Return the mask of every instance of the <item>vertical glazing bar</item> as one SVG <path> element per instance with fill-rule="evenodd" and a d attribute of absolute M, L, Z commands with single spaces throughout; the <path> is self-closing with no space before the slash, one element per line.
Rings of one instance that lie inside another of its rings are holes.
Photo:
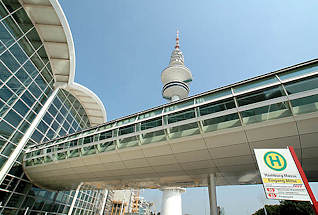
<path fill-rule="evenodd" d="M 40 121 L 47 111 L 50 105 L 53 101 L 59 89 L 60 88 L 56 88 L 48 99 L 45 103 L 44 105 L 25 133 L 22 138 L 19 142 L 17 146 L 12 153 L 9 158 L 0 171 L 0 184 L 2 183 L 7 173 L 13 164 L 15 160 L 16 160 L 27 143 L 28 140 L 31 136 Z"/>
<path fill-rule="evenodd" d="M 74 195 L 72 203 L 68 213 L 68 215 L 71 215 L 76 202 L 76 200 L 78 196 L 80 189 L 83 184 L 83 182 L 81 182 L 78 186 L 76 190 L 75 195 Z"/>

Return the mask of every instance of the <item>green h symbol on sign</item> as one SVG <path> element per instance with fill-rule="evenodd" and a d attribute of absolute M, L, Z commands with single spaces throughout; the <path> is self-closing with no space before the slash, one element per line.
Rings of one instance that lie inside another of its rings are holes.
<path fill-rule="evenodd" d="M 272 166 L 275 166 L 275 162 L 277 162 L 279 167 L 280 165 L 281 167 L 281 163 L 279 157 L 280 156 L 276 156 L 275 155 L 276 159 L 273 159 L 273 156 L 270 155 L 269 158 Z"/>

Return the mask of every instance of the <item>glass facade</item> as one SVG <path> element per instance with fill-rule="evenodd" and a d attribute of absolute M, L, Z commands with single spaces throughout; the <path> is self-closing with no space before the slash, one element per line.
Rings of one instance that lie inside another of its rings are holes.
<path fill-rule="evenodd" d="M 59 88 L 57 93 L 53 94 L 54 79 L 48 57 L 43 44 L 36 30 L 24 9 L 17 0 L 0 0 L 0 171 L 20 143 L 27 146 L 34 145 L 90 127 L 88 116 L 80 103 L 72 94 L 65 90 Z M 68 214 L 72 202 L 76 191 L 54 192 L 41 189 L 32 184 L 27 178 L 22 169 L 22 159 L 25 149 L 17 152 L 21 155 L 11 163 L 11 167 L 0 185 L 0 214 L 8 215 L 21 214 L 43 214 Z M 79 193 L 74 206 L 73 214 L 95 214 L 103 192 L 90 187 L 83 186 Z M 50 97 L 56 95 L 33 132 L 25 145 L 21 140 L 32 123 L 39 116 L 39 112 Z"/>
<path fill-rule="evenodd" d="M 318 62 L 314 61 L 295 68 L 289 68 L 285 71 L 274 72 L 252 80 L 226 87 L 222 89 L 209 92 L 146 111 L 121 119 L 106 123 L 96 127 L 87 129 L 58 139 L 46 142 L 36 148 L 30 150 L 26 155 L 26 166 L 30 166 L 39 165 L 57 160 L 61 160 L 105 152 L 114 150 L 157 142 L 210 132 L 258 123 L 318 111 Z"/>

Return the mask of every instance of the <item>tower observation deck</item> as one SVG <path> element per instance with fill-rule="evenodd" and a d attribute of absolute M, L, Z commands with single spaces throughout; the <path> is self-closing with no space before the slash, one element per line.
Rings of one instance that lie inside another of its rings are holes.
<path fill-rule="evenodd" d="M 316 59 L 237 83 L 173 102 L 118 119 L 48 142 L 34 146 L 30 146 L 25 155 L 23 163 L 25 172 L 31 181 L 41 187 L 56 190 L 64 190 L 73 189 L 82 182 L 101 188 L 120 189 L 128 187 L 137 188 L 158 188 L 162 186 L 179 186 L 186 187 L 207 186 L 207 175 L 216 174 L 216 185 L 256 184 L 261 183 L 253 153 L 253 148 L 281 148 L 292 144 L 298 154 L 309 181 L 318 181 L 318 147 L 317 143 L 318 133 L 318 59 Z"/>
<path fill-rule="evenodd" d="M 190 71 L 184 64 L 184 58 L 183 54 L 180 49 L 179 40 L 179 31 L 177 31 L 176 43 L 175 48 L 172 53 L 168 67 L 163 70 L 161 76 L 161 80 L 163 84 L 162 94 L 164 98 L 172 101 L 176 101 L 180 99 L 183 99 L 187 97 L 189 93 L 189 88 L 188 83 L 192 81 L 192 75 Z"/>

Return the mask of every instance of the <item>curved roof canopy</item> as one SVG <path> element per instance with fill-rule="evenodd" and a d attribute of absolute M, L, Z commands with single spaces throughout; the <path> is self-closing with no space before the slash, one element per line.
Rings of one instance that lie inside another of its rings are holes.
<path fill-rule="evenodd" d="M 43 43 L 50 61 L 55 81 L 55 87 L 62 87 L 71 92 L 75 96 L 77 97 L 85 109 L 89 118 L 90 122 L 92 126 L 102 123 L 106 121 L 106 112 L 103 104 L 97 96 L 91 91 L 82 85 L 74 83 L 75 69 L 75 54 L 74 45 L 71 32 L 68 23 L 61 7 L 57 0 L 21 0 L 20 2 L 29 16 L 35 27 Z"/>

